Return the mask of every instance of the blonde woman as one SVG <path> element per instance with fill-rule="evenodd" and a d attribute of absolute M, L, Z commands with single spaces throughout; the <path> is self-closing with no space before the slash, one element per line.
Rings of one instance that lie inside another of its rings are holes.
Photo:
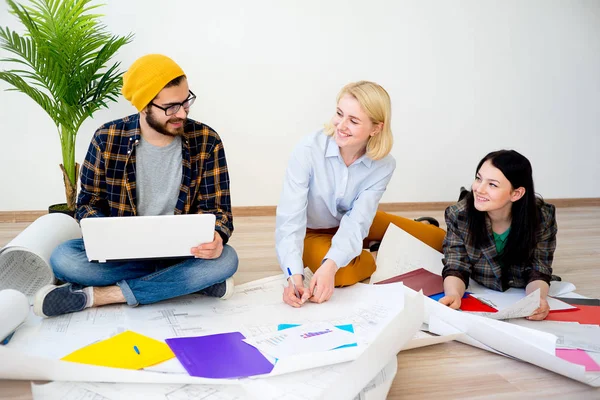
<path fill-rule="evenodd" d="M 338 94 L 336 109 L 331 121 L 324 129 L 303 139 L 293 152 L 286 173 L 276 219 L 276 250 L 280 265 L 289 280 L 283 295 L 284 302 L 298 308 L 308 300 L 319 303 L 329 300 L 335 287 L 352 285 L 369 277 L 376 269 L 375 258 L 367 251 L 363 251 L 363 244 L 381 240 L 389 224 L 393 223 L 441 252 L 445 231 L 435 226 L 377 211 L 378 204 L 393 174 L 396 164 L 390 153 L 393 143 L 391 128 L 391 105 L 388 93 L 378 84 L 366 80 L 346 85 Z M 307 266 L 315 273 L 308 288 L 303 286 L 303 266 Z"/>

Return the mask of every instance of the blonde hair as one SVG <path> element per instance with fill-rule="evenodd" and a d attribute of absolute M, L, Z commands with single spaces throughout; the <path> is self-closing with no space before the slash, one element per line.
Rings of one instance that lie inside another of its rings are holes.
<path fill-rule="evenodd" d="M 345 95 L 350 95 L 356 99 L 373 124 L 383 123 L 382 131 L 378 134 L 370 137 L 367 143 L 366 149 L 366 153 L 368 157 L 374 160 L 378 160 L 384 158 L 391 151 L 393 144 L 393 138 L 391 130 L 391 103 L 389 95 L 384 88 L 377 84 L 369 81 L 360 81 L 348 84 L 342 88 L 337 97 L 337 103 Z M 330 122 L 325 125 L 324 133 L 329 136 L 334 134 L 335 128 Z"/>

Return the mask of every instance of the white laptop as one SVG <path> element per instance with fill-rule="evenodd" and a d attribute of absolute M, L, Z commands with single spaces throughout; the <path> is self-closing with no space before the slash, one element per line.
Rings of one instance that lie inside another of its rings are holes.
<path fill-rule="evenodd" d="M 191 257 L 190 249 L 201 244 L 214 241 L 215 223 L 216 219 L 213 214 L 188 214 L 186 215 L 177 215 L 83 218 L 80 223 L 88 260 L 102 262 L 135 259 L 150 259 L 174 257 Z"/>

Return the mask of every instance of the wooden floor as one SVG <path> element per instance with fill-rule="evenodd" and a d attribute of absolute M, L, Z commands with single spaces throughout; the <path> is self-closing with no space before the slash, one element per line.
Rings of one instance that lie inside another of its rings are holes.
<path fill-rule="evenodd" d="M 426 399 L 435 398 L 458 399 L 506 399 L 542 397 L 546 399 L 600 399 L 600 391 L 529 364 L 513 360 L 458 343 L 453 342 L 434 346 L 402 352 L 398 355 L 398 372 L 389 395 L 388 399 Z M 600 207 L 558 208 L 557 215 L 559 228 L 557 249 L 555 254 L 554 273 L 575 284 L 579 294 L 600 298 Z M 230 243 L 237 250 L 240 261 L 239 270 L 235 276 L 237 284 L 280 273 L 274 250 L 274 217 L 240 217 L 235 219 L 235 232 Z M 31 395 L 28 382 L 0 381 L 0 398 L 21 399 L 30 399 Z M 0 224 L 0 247 L 7 243 L 29 224 L 26 223 Z M 435 212 L 397 213 L 407 217 L 430 215 L 443 222 L 443 210 Z"/>

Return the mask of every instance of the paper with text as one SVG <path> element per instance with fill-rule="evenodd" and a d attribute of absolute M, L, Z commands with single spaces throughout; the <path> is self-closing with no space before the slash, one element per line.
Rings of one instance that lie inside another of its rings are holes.
<path fill-rule="evenodd" d="M 357 342 L 354 333 L 342 330 L 327 322 L 316 322 L 305 324 L 280 331 L 269 333 L 242 340 L 255 348 L 268 355 L 279 359 L 298 354 L 304 354 L 331 350 L 341 346 L 351 344 Z"/>
<path fill-rule="evenodd" d="M 71 364 L 57 360 L 77 349 L 127 330 L 131 330 L 157 340 L 175 337 L 198 336 L 225 332 L 240 331 L 248 338 L 276 330 L 279 323 L 300 324 L 323 321 L 336 325 L 353 324 L 357 347 L 293 357 L 293 362 L 279 361 L 270 375 L 279 375 L 354 360 L 395 317 L 404 310 L 404 288 L 401 283 L 378 286 L 361 284 L 336 289 L 331 299 L 323 304 L 306 304 L 300 309 L 292 308 L 282 302 L 284 274 L 237 286 L 234 296 L 226 301 L 197 295 L 192 295 L 134 308 L 123 305 L 94 308 L 50 319 L 42 319 L 32 315 L 15 334 L 7 347 L 0 347 L 0 358 L 8 361 L 0 363 L 0 379 L 22 379 L 119 382 L 198 383 L 198 378 L 187 376 L 176 363 L 159 364 L 144 371 L 125 371 L 108 368 Z M 202 380 L 203 385 L 215 380 Z"/>
<path fill-rule="evenodd" d="M 476 312 L 477 315 L 486 317 L 498 320 L 502 320 L 514 318 L 521 318 L 529 316 L 540 307 L 540 289 L 538 289 L 528 295 L 520 299 L 515 303 L 501 309 L 494 313 L 490 312 Z M 493 303 L 489 300 L 488 295 L 472 294 L 471 295 L 484 303 L 496 308 L 492 305 Z"/>

